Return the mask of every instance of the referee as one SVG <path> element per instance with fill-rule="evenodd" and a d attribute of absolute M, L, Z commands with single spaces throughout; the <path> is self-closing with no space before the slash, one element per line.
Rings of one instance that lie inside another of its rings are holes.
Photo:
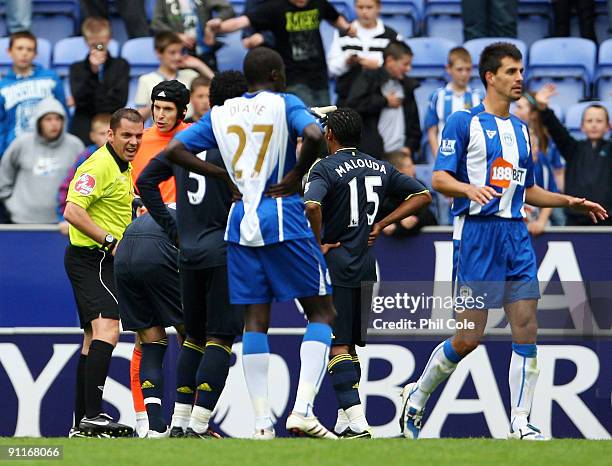
<path fill-rule="evenodd" d="M 102 412 L 102 396 L 113 350 L 119 338 L 119 315 L 113 268 L 113 258 L 118 244 L 132 218 L 132 202 L 134 195 L 130 163 L 134 158 L 141 143 L 144 127 L 142 118 L 136 110 L 124 108 L 115 112 L 111 117 L 108 142 L 91 155 L 77 170 L 69 187 L 64 217 L 69 223 L 70 244 L 67 248 L 65 256 L 65 268 L 73 289 L 78 309 L 80 324 L 84 331 L 83 344 L 77 370 L 74 425 L 69 436 L 131 436 L 133 431 L 131 427 L 116 423 L 110 416 Z"/>

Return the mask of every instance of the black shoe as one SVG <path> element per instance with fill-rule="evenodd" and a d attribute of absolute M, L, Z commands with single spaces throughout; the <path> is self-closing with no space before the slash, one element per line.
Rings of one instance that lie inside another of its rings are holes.
<path fill-rule="evenodd" d="M 371 434 L 372 433 L 368 430 L 361 432 L 356 432 L 349 428 L 338 435 L 339 438 L 344 439 L 368 439 L 372 438 Z"/>
<path fill-rule="evenodd" d="M 184 437 L 187 438 L 213 439 L 220 439 L 223 437 L 218 433 L 209 428 L 208 430 L 202 433 L 199 433 L 188 427 L 185 432 Z"/>
<path fill-rule="evenodd" d="M 113 437 L 131 437 L 134 431 L 132 427 L 115 422 L 113 420 L 108 414 L 102 413 L 94 418 L 88 418 L 86 417 L 81 420 L 79 424 L 79 431 L 89 437 L 93 437 L 101 435 Z"/>
<path fill-rule="evenodd" d="M 185 432 L 181 427 L 175 426 L 173 428 L 172 426 L 169 436 L 171 438 L 181 438 L 185 437 Z"/>

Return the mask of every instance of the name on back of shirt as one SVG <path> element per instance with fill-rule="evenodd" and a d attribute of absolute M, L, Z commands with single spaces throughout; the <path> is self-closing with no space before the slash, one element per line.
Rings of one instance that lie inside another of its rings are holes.
<path fill-rule="evenodd" d="M 386 174 L 386 169 L 385 165 L 369 159 L 354 158 L 348 161 L 346 161 L 338 165 L 335 169 L 336 172 L 340 178 L 349 172 L 354 169 L 361 168 L 369 168 L 376 171 Z"/>
<path fill-rule="evenodd" d="M 239 113 L 245 113 L 254 114 L 260 116 L 265 110 L 266 106 L 251 99 L 245 100 L 240 99 L 230 103 L 229 108 L 231 117 Z"/>

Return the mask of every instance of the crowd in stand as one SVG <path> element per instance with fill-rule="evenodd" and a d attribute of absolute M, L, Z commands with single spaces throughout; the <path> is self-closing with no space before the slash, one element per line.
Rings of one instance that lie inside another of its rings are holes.
<path fill-rule="evenodd" d="M 151 117 L 151 89 L 161 81 L 176 79 L 192 90 L 187 122 L 197 121 L 208 109 L 208 89 L 221 51 L 218 35 L 243 29 L 243 46 L 250 48 L 262 45 L 276 49 L 286 62 L 287 90 L 299 96 L 309 106 L 330 105 L 329 79 L 333 77 L 338 106 L 352 107 L 361 114 L 364 124 L 361 149 L 373 156 L 391 161 L 403 172 L 414 176 L 416 156 L 426 145 L 435 157 L 445 121 L 452 112 L 478 105 L 482 95 L 469 85 L 473 64 L 469 52 L 461 46 L 450 50 L 446 71 L 450 79 L 447 85 L 432 93 L 422 128 L 415 94 L 420 82 L 410 77 L 413 53 L 400 34 L 382 22 L 380 0 L 355 0 L 356 19 L 350 23 L 326 0 L 252 0 L 246 3 L 245 14 L 237 16 L 228 0 L 197 2 L 185 0 L 157 0 L 151 24 L 147 25 L 143 1 L 115 2 L 132 38 L 154 33 L 154 48 L 160 63 L 158 69 L 140 76 L 133 101 L 143 118 Z M 61 223 L 67 186 L 79 164 L 104 143 L 111 113 L 127 105 L 130 80 L 130 63 L 108 52 L 112 36 L 105 0 L 83 1 L 82 35 L 89 49 L 88 55 L 70 66 L 68 79 L 70 95 L 66 97 L 62 81 L 55 72 L 35 64 L 37 38 L 28 31 L 27 0 L 17 8 L 6 2 L 12 67 L 0 82 L 0 223 Z M 548 189 L 594 200 L 610 210 L 612 206 L 612 148 L 606 134 L 610 128 L 606 106 L 592 105 L 584 111 L 581 128 L 586 140 L 575 140 L 547 106 L 556 89 L 551 84 L 534 93 L 526 92 L 513 108 L 516 115 L 528 123 L 535 166 L 536 182 Z M 516 36 L 516 15 L 498 12 L 516 10 L 516 1 L 496 0 L 485 9 L 476 9 L 470 0 L 463 0 L 465 37 L 492 36 Z M 450 225 L 449 201 L 439 195 L 432 204 L 431 211 L 387 228 L 388 235 L 410 234 L 426 225 Z M 548 225 L 579 225 L 584 219 L 564 215 L 564 211 L 528 211 L 529 229 L 536 236 Z M 319 28 L 321 20 L 329 22 L 336 29 L 326 54 Z M 591 38 L 592 20 L 579 8 L 581 35 Z M 568 2 L 555 2 L 559 18 Z"/>

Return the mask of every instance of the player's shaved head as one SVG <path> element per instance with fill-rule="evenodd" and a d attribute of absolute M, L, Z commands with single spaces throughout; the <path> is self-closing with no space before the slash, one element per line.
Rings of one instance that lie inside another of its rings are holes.
<path fill-rule="evenodd" d="M 484 86 L 487 87 L 486 77 L 485 76 L 488 71 L 495 74 L 502 65 L 502 59 L 507 58 L 517 61 L 522 61 L 522 55 L 519 49 L 514 44 L 506 42 L 497 42 L 487 46 L 481 54 L 479 62 L 479 75 Z"/>
<path fill-rule="evenodd" d="M 284 89 L 285 81 L 285 69 L 283 60 L 279 53 L 271 49 L 264 47 L 258 47 L 249 51 L 245 57 L 243 65 L 243 71 L 250 89 L 259 88 L 266 86 L 272 86 L 275 90 L 280 91 Z"/>
<path fill-rule="evenodd" d="M 231 70 L 215 74 L 210 85 L 209 98 L 210 106 L 221 105 L 227 100 L 233 98 L 241 96 L 249 89 L 245 77 L 240 71 Z"/>
<path fill-rule="evenodd" d="M 326 126 L 338 143 L 344 147 L 355 147 L 360 143 L 362 128 L 362 119 L 358 112 L 350 108 L 340 108 L 328 115 Z"/>

